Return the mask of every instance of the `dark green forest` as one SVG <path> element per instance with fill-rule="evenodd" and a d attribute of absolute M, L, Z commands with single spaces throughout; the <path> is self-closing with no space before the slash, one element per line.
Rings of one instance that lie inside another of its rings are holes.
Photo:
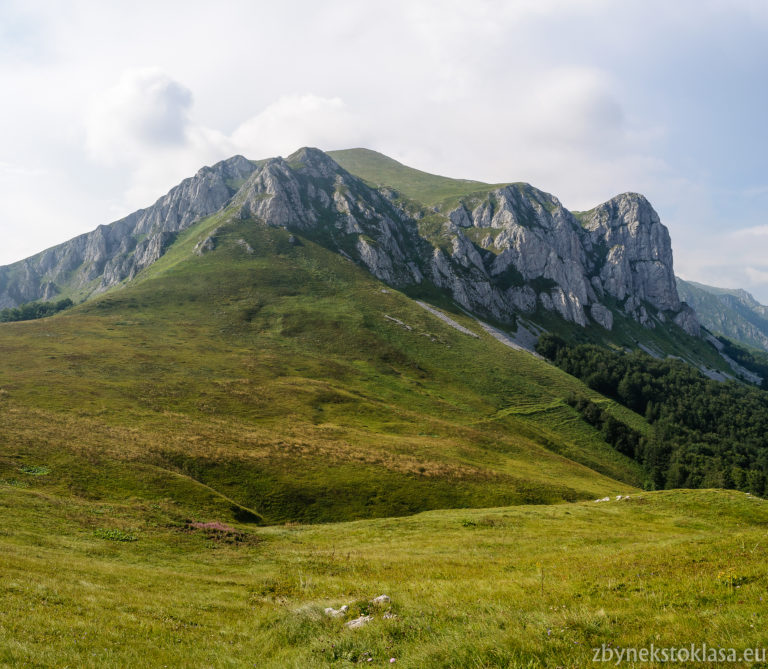
<path fill-rule="evenodd" d="M 65 298 L 55 302 L 31 302 L 12 308 L 7 308 L 0 310 L 0 322 L 24 321 L 42 318 L 53 315 L 74 305 L 73 300 Z"/>
<path fill-rule="evenodd" d="M 536 350 L 568 373 L 582 380 L 593 389 L 644 416 L 653 427 L 651 436 L 645 437 L 613 418 L 588 399 L 575 397 L 569 400 L 586 421 L 600 429 L 608 443 L 643 466 L 646 475 L 645 488 L 650 489 L 723 487 L 765 495 L 768 476 L 768 391 L 733 381 L 723 383 L 709 379 L 687 363 L 674 359 L 656 359 L 643 352 L 615 352 L 593 345 L 570 345 L 555 335 L 545 334 L 540 337 Z"/>

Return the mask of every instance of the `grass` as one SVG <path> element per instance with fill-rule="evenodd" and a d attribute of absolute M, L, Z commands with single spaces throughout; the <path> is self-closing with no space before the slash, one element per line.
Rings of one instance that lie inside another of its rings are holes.
<path fill-rule="evenodd" d="M 472 180 L 456 179 L 434 175 L 406 166 L 380 153 L 368 149 L 358 148 L 346 150 L 331 151 L 327 154 L 349 172 L 361 178 L 375 187 L 386 186 L 396 189 L 406 197 L 427 206 L 435 205 L 449 200 L 454 201 L 479 193 L 485 193 L 504 184 L 494 185 Z"/>
<path fill-rule="evenodd" d="M 5 521 L 0 531 L 0 666 L 61 667 L 340 667 L 357 665 L 416 667 L 581 667 L 589 665 L 592 647 L 706 644 L 742 647 L 760 646 L 764 638 L 768 510 L 765 501 L 727 491 L 638 492 L 638 466 L 615 451 L 565 401 L 571 394 L 587 397 L 637 430 L 647 433 L 648 423 L 541 360 L 501 345 L 445 297 L 423 289 L 425 298 L 479 337 L 464 335 L 359 267 L 307 238 L 293 246 L 287 231 L 229 219 L 226 211 L 183 231 L 165 256 L 132 282 L 49 319 L 0 325 L 0 510 Z M 216 250 L 198 257 L 193 247 L 216 229 Z M 373 618 L 358 630 L 345 625 L 359 615 Z M 345 616 L 328 617 L 323 610 L 348 605 Z M 632 324 L 618 324 L 620 336 L 635 337 Z M 672 346 L 674 334 L 659 336 L 658 347 Z M 381 593 L 392 597 L 383 607 L 371 603 Z M 444 198 L 453 184 L 433 191 Z"/>
<path fill-rule="evenodd" d="M 122 530 L 113 528 L 112 529 L 98 528 L 93 532 L 95 537 L 112 541 L 128 542 L 129 541 L 137 541 L 138 537 Z"/>
<path fill-rule="evenodd" d="M 39 477 L 49 491 L 103 499 L 172 497 L 191 510 L 201 508 L 257 522 L 323 522 L 410 514 L 430 509 L 570 501 L 629 491 L 641 481 L 636 465 L 610 448 L 563 400 L 571 393 L 602 399 L 579 382 L 540 360 L 501 345 L 449 302 L 437 304 L 466 327 L 481 334 L 477 339 L 457 332 L 399 292 L 383 286 L 356 265 L 306 239 L 300 247 L 289 244 L 287 231 L 259 227 L 248 221 L 227 223 L 226 214 L 208 219 L 182 233 L 167 254 L 136 281 L 50 319 L 0 325 L 0 345 L 6 353 L 0 369 L 0 420 L 5 438 L 0 478 L 19 478 L 21 465 L 46 466 L 51 472 Z M 192 254 L 196 242 L 221 226 L 215 251 L 200 257 Z M 626 417 L 626 411 L 609 402 L 608 410 Z M 243 238 L 255 252 L 248 254 L 238 242 Z"/>
<path fill-rule="evenodd" d="M 305 667 L 388 666 L 392 657 L 400 667 L 589 667 L 593 648 L 602 646 L 677 646 L 694 643 L 741 648 L 764 646 L 768 503 L 740 493 L 725 491 L 676 491 L 632 494 L 628 500 L 596 503 L 592 501 L 551 506 L 434 511 L 413 516 L 327 525 L 287 525 L 261 528 L 227 523 L 247 540 L 231 543 L 204 529 L 196 529 L 168 502 L 111 504 L 49 494 L 37 489 L 1 488 L 0 505 L 6 522 L 0 536 L 0 578 L 4 605 L 0 614 L 0 662 L 5 666 L 152 667 Z M 139 536 L 139 541 L 106 541 L 97 534 L 107 514 L 117 531 Z M 344 624 L 359 615 L 373 615 L 373 621 L 353 631 Z M 347 615 L 331 619 L 322 610 L 349 605 Z M 392 600 L 379 608 L 370 601 L 382 593 Z"/>

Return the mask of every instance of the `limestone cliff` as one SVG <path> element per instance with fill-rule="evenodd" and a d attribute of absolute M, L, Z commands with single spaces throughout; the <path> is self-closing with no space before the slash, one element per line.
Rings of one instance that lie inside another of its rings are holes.
<path fill-rule="evenodd" d="M 263 225 L 285 228 L 327 246 L 366 267 L 376 277 L 399 288 L 428 281 L 442 289 L 467 310 L 507 323 L 520 313 L 534 315 L 538 310 L 550 311 L 581 327 L 593 322 L 610 331 L 617 314 L 623 314 L 650 328 L 671 320 L 693 336 L 700 331 L 694 312 L 679 299 L 675 283 L 670 236 L 644 196 L 626 192 L 588 212 L 571 213 L 553 196 L 522 183 L 482 188 L 449 204 L 430 207 L 408 199 L 389 188 L 376 188 L 345 170 L 328 155 L 316 149 L 302 149 L 288 158 L 275 158 L 254 163 L 238 156 L 199 171 L 150 207 L 18 263 L 0 269 L 0 307 L 54 296 L 63 285 L 89 295 L 131 278 L 161 257 L 177 233 L 203 218 L 228 207 L 229 216 Z M 215 239 L 205 239 L 196 248 L 201 254 L 215 249 Z"/>
<path fill-rule="evenodd" d="M 254 164 L 239 155 L 210 167 L 204 167 L 194 176 L 185 180 L 147 209 L 140 210 L 109 225 L 103 225 L 90 232 L 16 263 L 0 268 L 0 308 L 40 299 L 50 299 L 58 294 L 60 286 L 81 290 L 86 294 L 103 291 L 125 279 L 130 279 L 161 256 L 177 234 L 198 220 L 218 211 L 225 206 L 242 183 L 255 169 Z"/>

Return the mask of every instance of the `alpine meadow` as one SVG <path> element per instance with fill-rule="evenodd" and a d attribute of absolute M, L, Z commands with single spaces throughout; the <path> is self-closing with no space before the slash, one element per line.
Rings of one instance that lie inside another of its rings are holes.
<path fill-rule="evenodd" d="M 619 659 L 618 649 L 685 648 L 681 666 L 720 666 L 713 654 L 695 660 L 691 648 L 736 649 L 735 666 L 765 667 L 768 529 L 768 333 L 762 306 L 749 296 L 676 279 L 669 231 L 644 195 L 626 192 L 588 211 L 570 211 L 554 196 L 526 183 L 488 183 L 430 175 L 366 148 L 331 151 L 303 147 L 290 156 L 253 160 L 238 155 L 197 171 L 149 207 L 0 269 L 0 531 L 0 665 L 10 667 L 585 667 Z M 665 666 L 652 658 L 626 666 Z"/>

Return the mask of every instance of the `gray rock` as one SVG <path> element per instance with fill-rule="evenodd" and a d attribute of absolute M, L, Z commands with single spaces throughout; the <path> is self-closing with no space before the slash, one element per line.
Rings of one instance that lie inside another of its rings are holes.
<path fill-rule="evenodd" d="M 243 239 L 238 239 L 236 243 L 238 246 L 242 247 L 245 252 L 250 255 L 253 255 L 255 252 L 248 242 Z"/>
<path fill-rule="evenodd" d="M 683 329 L 684 331 L 693 336 L 700 336 L 701 332 L 701 328 L 695 313 L 687 304 L 683 303 L 683 306 L 681 310 L 673 319 L 674 323 Z"/>
<path fill-rule="evenodd" d="M 325 615 L 332 617 L 343 617 L 347 612 L 350 606 L 346 605 L 342 605 L 339 609 L 335 609 L 331 607 L 324 608 Z"/>
<path fill-rule="evenodd" d="M 214 236 L 208 236 L 202 240 L 197 243 L 194 248 L 194 252 L 198 255 L 204 255 L 204 254 L 214 250 L 216 246 L 216 241 Z"/>
<path fill-rule="evenodd" d="M 660 221 L 656 212 L 641 194 L 625 193 L 614 198 L 587 213 L 584 218 L 584 229 L 589 233 L 588 242 L 593 251 L 598 251 L 598 257 L 593 260 L 593 274 L 599 276 L 604 292 L 622 301 L 629 295 L 646 302 L 660 310 L 679 311 L 680 305 L 673 269 L 671 242 L 667 228 Z M 608 249 L 604 260 L 599 259 L 599 249 Z"/>
<path fill-rule="evenodd" d="M 601 304 L 597 303 L 590 306 L 590 314 L 593 320 L 609 331 L 612 330 L 613 324 L 613 314 L 608 308 Z"/>
<path fill-rule="evenodd" d="M 203 218 L 217 212 L 226 206 L 243 181 L 255 170 L 255 165 L 241 156 L 236 156 L 210 167 L 204 167 L 193 177 L 186 179 L 150 207 L 136 212 L 109 225 L 102 225 L 92 231 L 19 262 L 0 268 L 0 303 L 12 306 L 33 300 L 46 299 L 49 284 L 65 285 L 91 292 L 100 292 L 135 275 L 162 255 L 177 233 Z"/>
<path fill-rule="evenodd" d="M 584 327 L 591 319 L 610 331 L 618 314 L 605 303 L 620 304 L 625 315 L 650 328 L 669 318 L 691 335 L 700 332 L 694 312 L 680 301 L 675 284 L 669 234 L 648 202 L 642 195 L 626 193 L 576 217 L 554 197 L 523 183 L 494 188 L 442 214 L 437 206 L 431 212 L 406 209 L 393 191 L 373 189 L 318 149 L 304 148 L 285 159 L 280 157 L 254 163 L 238 156 L 198 171 L 149 208 L 0 270 L 0 305 L 9 306 L 54 295 L 64 287 L 90 292 L 102 291 L 134 276 L 162 256 L 179 231 L 228 206 L 233 219 L 290 230 L 289 244 L 300 245 L 296 232 L 337 252 L 392 286 L 405 287 L 428 279 L 469 312 L 511 324 L 519 313 L 532 314 L 540 307 Z M 439 233 L 421 234 L 418 220 L 426 215 L 445 220 Z M 216 248 L 216 230 L 194 248 L 198 255 Z M 242 240 L 236 242 L 250 254 L 254 250 Z"/>

